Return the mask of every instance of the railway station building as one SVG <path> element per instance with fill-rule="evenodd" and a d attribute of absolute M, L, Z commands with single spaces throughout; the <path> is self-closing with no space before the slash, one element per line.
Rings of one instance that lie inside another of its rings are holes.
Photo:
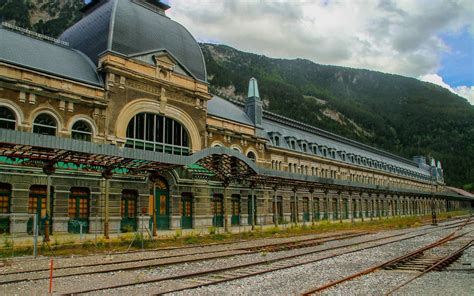
<path fill-rule="evenodd" d="M 33 215 L 40 216 L 40 230 L 55 233 L 77 233 L 80 227 L 91 233 L 128 232 L 143 226 L 153 232 L 165 229 L 223 227 L 227 229 L 239 225 L 261 225 L 287 223 L 308 223 L 322 220 L 371 219 L 397 215 L 430 214 L 469 206 L 472 199 L 445 187 L 441 162 L 418 155 L 410 160 L 264 110 L 256 79 L 249 77 L 248 95 L 244 102 L 231 101 L 212 94 L 209 90 L 205 62 L 199 45 L 189 31 L 166 15 L 167 5 L 159 1 L 135 0 L 93 0 L 83 8 L 84 17 L 67 30 L 56 40 L 4 23 L 0 30 L 0 231 L 26 235 L 32 231 Z"/>

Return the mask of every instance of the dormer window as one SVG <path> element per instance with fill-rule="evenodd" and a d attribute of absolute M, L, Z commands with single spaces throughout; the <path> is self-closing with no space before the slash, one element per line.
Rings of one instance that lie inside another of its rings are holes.
<path fill-rule="evenodd" d="M 280 138 L 278 136 L 274 136 L 273 141 L 274 145 L 276 146 L 280 146 Z"/>
<path fill-rule="evenodd" d="M 313 154 L 318 154 L 317 151 L 318 148 L 315 144 L 314 146 L 313 144 L 312 149 Z"/>
<path fill-rule="evenodd" d="M 302 151 L 305 152 L 307 152 L 307 146 L 304 142 L 301 147 L 302 147 Z"/>
<path fill-rule="evenodd" d="M 289 148 L 293 150 L 296 150 L 296 138 L 292 136 L 289 136 L 285 137 L 285 138 Z"/>
<path fill-rule="evenodd" d="M 338 152 L 342 161 L 346 161 L 346 152 L 344 151 L 340 151 Z"/>

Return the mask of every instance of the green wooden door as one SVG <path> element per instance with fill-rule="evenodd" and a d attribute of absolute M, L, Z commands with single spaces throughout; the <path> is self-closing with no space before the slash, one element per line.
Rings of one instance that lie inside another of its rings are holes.
<path fill-rule="evenodd" d="M 166 191 L 157 189 L 155 193 L 155 213 L 156 217 L 157 229 L 161 230 L 165 230 L 169 229 L 169 191 Z"/>
<path fill-rule="evenodd" d="M 241 211 L 240 204 L 240 196 L 232 196 L 231 202 L 232 204 L 232 208 L 231 225 L 240 225 L 240 209 Z"/>
<path fill-rule="evenodd" d="M 192 199 L 191 195 L 183 195 L 181 199 L 181 228 L 184 229 L 191 229 L 192 227 L 192 218 L 193 214 Z"/>
<path fill-rule="evenodd" d="M 323 219 L 323 220 L 327 220 L 329 219 L 328 210 L 329 210 L 328 208 L 328 204 L 327 199 L 323 199 L 322 203 Z"/>
<path fill-rule="evenodd" d="M 121 204 L 121 217 L 122 217 L 121 221 L 120 228 L 122 232 L 132 232 L 137 230 L 137 202 L 138 192 L 135 190 L 128 190 L 126 189 L 122 191 Z"/>
<path fill-rule="evenodd" d="M 314 203 L 313 213 L 314 217 L 314 220 L 319 221 L 320 219 L 320 206 L 319 199 L 314 199 L 313 203 Z"/>
<path fill-rule="evenodd" d="M 221 195 L 216 194 L 215 196 L 214 194 L 212 201 L 213 221 L 213 226 L 216 227 L 222 227 L 224 226 L 223 215 L 223 196 Z"/>
<path fill-rule="evenodd" d="M 308 198 L 304 198 L 303 201 L 303 221 L 305 222 L 309 222 L 309 200 Z"/>
<path fill-rule="evenodd" d="M 9 214 L 10 212 L 11 200 L 11 187 L 7 184 L 4 185 L 6 186 L 0 186 L 0 214 Z M 9 217 L 0 217 L 0 234 L 7 233 L 9 233 L 10 224 L 10 220 Z"/>
<path fill-rule="evenodd" d="M 335 220 L 339 219 L 340 212 L 340 208 L 339 201 L 338 199 L 332 199 L 332 208 L 333 216 L 333 220 Z"/>
<path fill-rule="evenodd" d="M 348 219 L 349 208 L 349 204 L 348 199 L 343 199 L 343 219 Z"/>

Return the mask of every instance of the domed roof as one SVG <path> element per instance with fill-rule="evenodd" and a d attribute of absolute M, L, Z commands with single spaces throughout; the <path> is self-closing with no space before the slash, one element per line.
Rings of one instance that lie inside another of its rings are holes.
<path fill-rule="evenodd" d="M 81 51 L 97 64 L 99 55 L 108 50 L 129 56 L 133 56 L 142 53 L 163 50 L 170 52 L 177 61 L 199 80 L 207 81 L 206 69 L 203 55 L 199 45 L 191 34 L 183 26 L 167 17 L 161 7 L 148 0 L 97 0 L 86 6 L 86 15 L 78 22 L 61 34 L 60 39 L 69 42 L 70 46 Z"/>

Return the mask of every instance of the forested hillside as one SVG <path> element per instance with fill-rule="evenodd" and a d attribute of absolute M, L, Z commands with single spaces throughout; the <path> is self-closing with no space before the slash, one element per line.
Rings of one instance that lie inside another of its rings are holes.
<path fill-rule="evenodd" d="M 466 100 L 441 87 L 411 78 L 365 70 L 316 64 L 310 61 L 301 59 L 290 60 L 274 59 L 255 54 L 242 52 L 227 46 L 221 45 L 201 44 L 206 61 L 209 81 L 214 92 L 222 96 L 243 99 L 245 95 L 249 77 L 255 77 L 259 80 L 260 93 L 264 100 L 266 109 L 409 158 L 419 154 L 427 155 L 442 161 L 447 183 L 456 186 L 474 183 L 474 106 L 469 105 Z M 55 37 L 81 17 L 79 10 L 84 4 L 84 0 L 0 0 L 0 19 Z"/>
<path fill-rule="evenodd" d="M 65 29 L 79 20 L 81 16 L 79 9 L 84 6 L 84 0 L 0 0 L 0 20 L 9 22 L 21 27 L 30 29 L 37 32 L 53 37 L 59 36 Z"/>

